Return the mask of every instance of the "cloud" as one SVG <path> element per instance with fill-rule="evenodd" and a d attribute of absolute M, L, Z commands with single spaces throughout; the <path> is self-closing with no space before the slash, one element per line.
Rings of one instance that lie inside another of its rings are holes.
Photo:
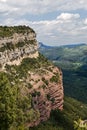
<path fill-rule="evenodd" d="M 84 24 L 87 24 L 87 17 L 84 21 Z"/>
<path fill-rule="evenodd" d="M 66 13 L 62 13 L 61 15 L 56 18 L 59 20 L 71 20 L 80 18 L 80 15 L 78 14 L 74 14 Z"/>
<path fill-rule="evenodd" d="M 45 43 L 52 44 L 52 45 L 54 44 L 58 45 L 59 44 L 63 44 L 76 43 L 83 42 L 87 43 L 87 19 L 80 19 L 80 15 L 78 14 L 63 13 L 58 16 L 57 17 L 56 19 L 49 21 L 50 20 L 41 21 L 31 22 L 27 23 L 36 30 L 39 41 L 41 40 L 42 41 Z"/>
<path fill-rule="evenodd" d="M 68 11 L 72 10 L 83 9 L 87 10 L 87 0 L 74 0 L 76 1 L 70 0 L 60 0 L 53 2 L 53 0 L 13 0 L 15 1 L 11 0 L 0 0 L 0 11 L 6 11 L 9 13 L 7 14 L 13 17 L 14 16 L 15 16 L 14 14 L 17 14 L 15 15 L 20 17 L 20 15 L 30 14 L 37 15 L 46 13 L 56 11 Z M 13 15 L 12 14 L 13 12 Z"/>
<path fill-rule="evenodd" d="M 6 2 L 8 0 L 0 0 L 2 2 Z"/>
<path fill-rule="evenodd" d="M 74 42 L 87 42 L 87 35 L 86 37 L 87 31 L 87 18 L 82 18 L 79 13 L 79 10 L 84 10 L 86 13 L 87 9 L 87 0 L 58 0 L 54 2 L 52 1 L 54 0 L 0 0 L 0 24 L 3 25 L 19 25 L 23 24 L 31 26 L 37 33 L 38 40 L 49 44 L 66 44 Z M 46 15 L 46 19 L 49 13 L 50 14 L 54 12 L 58 13 L 62 13 L 55 18 L 54 16 L 51 20 L 40 20 L 36 17 L 44 16 L 44 14 L 48 14 Z M 35 17 L 35 19 L 31 21 L 28 19 L 30 18 L 29 16 Z M 70 13 L 71 12 L 73 13 Z"/>
<path fill-rule="evenodd" d="M 61 14 L 57 16 L 54 20 L 31 21 L 24 19 L 19 19 L 9 18 L 5 21 L 3 21 L 3 24 L 7 23 L 7 25 L 27 25 L 31 27 L 36 31 L 37 35 L 38 42 L 39 41 L 41 41 L 48 44 L 53 45 L 68 44 L 70 43 L 87 42 L 87 19 L 82 19 L 80 18 L 80 14 L 70 13 L 61 13 Z"/>

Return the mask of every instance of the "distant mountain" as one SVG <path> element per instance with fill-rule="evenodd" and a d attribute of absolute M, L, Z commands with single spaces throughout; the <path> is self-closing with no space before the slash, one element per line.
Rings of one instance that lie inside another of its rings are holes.
<path fill-rule="evenodd" d="M 74 44 L 62 45 L 63 47 L 67 47 L 72 48 L 82 46 L 86 45 L 86 43 L 77 43 L 79 44 Z"/>
<path fill-rule="evenodd" d="M 63 72 L 63 76 L 64 84 L 65 95 L 75 98 L 83 102 L 87 103 L 87 95 L 86 97 L 87 93 L 87 44 L 83 43 L 82 44 L 66 45 L 57 47 L 49 48 L 39 48 L 39 51 L 46 57 L 50 60 L 53 61 L 54 64 L 61 68 Z"/>
<path fill-rule="evenodd" d="M 55 46 L 50 46 L 46 45 L 41 42 L 38 43 L 40 49 L 44 48 L 42 49 L 49 48 L 47 49 L 52 48 Z"/>
<path fill-rule="evenodd" d="M 81 64 L 87 63 L 87 44 L 82 43 L 82 44 L 67 45 L 61 46 L 48 47 L 43 44 L 44 45 L 39 47 L 39 51 L 43 54 L 49 59 L 55 62 L 59 62 L 60 60 L 60 63 L 63 62 L 69 65 L 69 64 L 71 65 L 72 63 L 72 66 L 76 66 L 77 64 L 74 63 L 78 63 L 78 65 L 83 65 Z"/>
<path fill-rule="evenodd" d="M 39 45 L 40 50 L 42 47 L 45 48 L 51 48 L 64 47 L 72 48 L 80 46 L 82 46 L 86 45 L 86 43 L 82 43 L 72 44 L 63 45 L 57 46 L 53 46 L 47 45 L 41 42 L 38 43 Z"/>

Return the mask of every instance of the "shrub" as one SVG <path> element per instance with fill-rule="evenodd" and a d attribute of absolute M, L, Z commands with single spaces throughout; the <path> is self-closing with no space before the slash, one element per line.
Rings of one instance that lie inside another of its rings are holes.
<path fill-rule="evenodd" d="M 43 77 L 42 76 L 42 80 L 46 85 L 50 84 L 48 82 L 48 80 L 47 80 Z"/>
<path fill-rule="evenodd" d="M 59 77 L 54 75 L 54 76 L 51 77 L 50 81 L 53 82 L 58 83 L 59 79 Z"/>
<path fill-rule="evenodd" d="M 47 94 L 47 99 L 50 100 L 50 94 Z"/>

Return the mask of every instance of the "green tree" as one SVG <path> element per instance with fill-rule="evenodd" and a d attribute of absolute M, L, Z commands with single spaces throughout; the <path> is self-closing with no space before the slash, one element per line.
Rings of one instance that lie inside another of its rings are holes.
<path fill-rule="evenodd" d="M 8 129 L 15 119 L 16 117 L 15 110 L 16 112 L 16 87 L 11 85 L 11 84 L 8 78 L 6 73 L 0 73 L 0 129 L 2 130 L 6 130 L 4 129 L 8 130 Z"/>

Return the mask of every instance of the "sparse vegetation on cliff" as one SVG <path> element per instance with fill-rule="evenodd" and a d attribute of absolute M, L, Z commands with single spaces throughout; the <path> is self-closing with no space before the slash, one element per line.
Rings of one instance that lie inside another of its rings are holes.
<path fill-rule="evenodd" d="M 12 66 L 6 65 L 6 72 L 8 73 L 0 73 L 1 74 L 0 77 L 2 81 L 0 85 L 1 89 L 0 98 L 1 96 L 1 102 L 3 102 L 2 106 L 0 106 L 0 109 L 4 109 L 1 107 L 3 107 L 6 105 L 6 101 L 8 106 L 5 107 L 9 108 L 5 110 L 3 114 L 3 112 L 2 111 L 0 116 L 2 116 L 1 121 L 2 123 L 0 127 L 3 129 L 4 124 L 7 129 L 12 128 L 13 128 L 14 125 L 15 130 L 18 128 L 23 127 L 25 128 L 26 124 L 28 124 L 32 122 L 37 121 L 39 118 L 40 114 L 39 110 L 34 110 L 34 105 L 37 105 L 37 103 L 35 100 L 32 105 L 32 98 L 35 98 L 40 97 L 41 99 L 41 93 L 40 89 L 42 89 L 44 90 L 48 85 L 51 79 L 47 80 L 42 76 L 42 78 L 37 80 L 38 82 L 35 81 L 30 79 L 31 82 L 33 81 L 34 82 L 37 84 L 41 81 L 43 81 L 43 83 L 41 87 L 38 86 L 39 90 L 34 89 L 34 91 L 33 88 L 33 84 L 27 81 L 26 80 L 28 75 L 30 77 L 32 73 L 36 71 L 36 73 L 40 73 L 39 70 L 40 69 L 45 68 L 44 72 L 45 70 L 46 72 L 46 67 L 47 67 L 52 64 L 40 54 L 38 58 L 29 58 L 23 59 L 23 60 L 19 66 L 14 65 Z M 53 104 L 55 101 L 55 99 L 51 97 L 49 93 L 47 95 L 47 100 L 52 102 Z M 32 93 L 29 93 L 30 89 L 33 89 Z M 6 99 L 2 99 L 4 98 L 3 96 L 4 94 Z M 6 120 L 4 123 L 4 118 L 6 118 Z M 8 127 L 6 123 L 6 121 L 8 123 Z M 6 76 L 6 80 L 5 82 L 5 78 Z M 56 74 L 55 77 L 56 79 Z M 37 70 L 38 68 L 38 72 Z M 29 71 L 29 75 L 28 73 Z M 4 79 L 3 77 L 4 75 Z M 8 92 L 7 90 L 8 88 Z M 45 102 L 44 100 L 43 102 Z M 4 113 L 4 117 L 3 115 Z M 8 113 L 8 117 L 7 115 Z M 2 125 L 3 123 L 3 127 Z M 16 127 L 15 125 L 16 123 Z M 58 80 L 58 77 L 57 78 Z M 10 108 L 11 107 L 13 108 Z"/>
<path fill-rule="evenodd" d="M 59 79 L 59 77 L 57 76 L 51 76 L 53 77 L 49 80 L 52 82 L 58 83 Z"/>
<path fill-rule="evenodd" d="M 15 130 L 19 128 L 19 127 L 23 125 L 24 127 L 25 123 L 25 122 L 29 122 L 28 123 L 39 118 L 39 112 L 34 110 L 31 106 L 31 103 L 32 99 L 31 94 L 28 94 L 25 89 L 26 95 L 22 95 L 22 93 L 20 93 L 20 91 L 22 88 L 21 84 L 18 79 L 15 79 L 14 75 L 13 78 L 9 75 L 7 73 L 1 72 L 0 75 L 0 129 L 3 130 L 7 130 L 11 128 L 11 127 L 15 127 Z"/>
<path fill-rule="evenodd" d="M 29 129 L 30 126 L 38 125 L 39 123 L 47 120 L 50 116 L 50 114 L 51 110 L 55 108 L 62 109 L 63 105 L 63 93 L 62 78 L 61 71 L 50 62 L 42 55 L 38 53 L 37 49 L 38 49 L 37 45 L 37 41 L 35 39 L 35 32 L 31 29 L 24 26 L 19 26 L 18 28 L 16 27 L 0 27 L 0 41 L 1 39 L 0 46 L 1 49 L 0 54 L 0 65 L 1 63 L 0 70 L 0 129 L 3 130 L 24 130 Z M 56 86 L 55 83 L 50 81 L 53 75 L 56 80 Z M 7 42 L 7 39 L 11 38 L 9 39 L 13 41 L 11 42 Z M 57 76 L 55 72 L 55 70 L 58 74 Z M 58 79 L 59 75 L 61 77 Z M 30 44 L 27 43 L 30 41 Z M 4 40 L 4 44 L 3 46 L 3 42 Z M 57 82 L 57 78 L 59 82 Z M 54 90 L 53 92 L 53 88 L 55 88 Z M 47 96 L 48 94 L 50 98 Z M 15 35 L 13 34 L 18 33 Z M 22 32 L 22 35 L 18 35 L 21 34 Z M 23 42 L 26 41 L 26 43 Z M 4 47 L 3 49 L 1 48 Z M 60 96 L 59 94 L 60 91 Z"/>
<path fill-rule="evenodd" d="M 27 32 L 28 33 L 35 33 L 35 31 L 29 27 L 27 26 L 16 26 L 12 27 L 14 26 L 10 27 L 4 26 L 0 26 L 0 38 L 9 37 L 13 35 L 15 33 L 23 33 L 23 34 Z"/>
<path fill-rule="evenodd" d="M 77 120 L 78 121 L 80 117 L 84 120 L 87 119 L 87 105 L 83 104 L 84 103 L 78 102 L 78 101 L 74 99 L 69 97 L 65 97 L 64 102 L 65 100 L 64 105 L 64 109 L 63 111 L 55 110 L 51 112 L 51 116 L 49 120 L 45 122 L 42 123 L 36 127 L 30 128 L 30 130 L 74 130 L 78 127 L 75 127 L 75 122 L 73 121 Z M 86 130 L 85 128 L 84 128 L 79 128 L 77 129 Z"/>

